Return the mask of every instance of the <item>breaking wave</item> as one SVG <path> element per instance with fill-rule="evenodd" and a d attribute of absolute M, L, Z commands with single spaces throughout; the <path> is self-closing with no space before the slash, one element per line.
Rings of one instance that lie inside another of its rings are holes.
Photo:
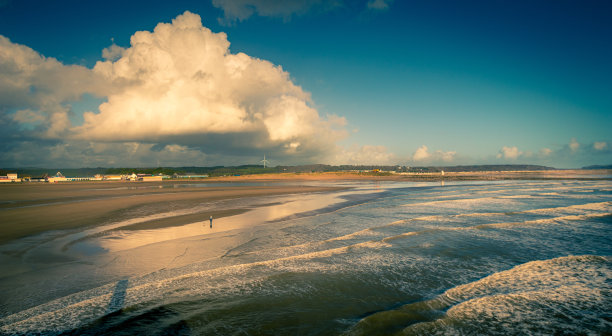
<path fill-rule="evenodd" d="M 406 335 L 491 334 L 502 335 L 519 334 L 572 334 L 607 333 L 612 330 L 612 323 L 609 312 L 612 311 L 612 260 L 608 257 L 588 255 L 583 255 L 528 262 L 505 271 L 498 272 L 477 281 L 456 287 L 448 290 L 434 299 L 407 304 L 399 308 L 374 314 L 363 319 L 348 333 L 352 335 L 378 335 L 383 334 Z"/>

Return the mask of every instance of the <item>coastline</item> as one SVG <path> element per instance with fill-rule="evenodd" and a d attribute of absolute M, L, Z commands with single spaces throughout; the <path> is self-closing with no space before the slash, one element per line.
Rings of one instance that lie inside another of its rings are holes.
<path fill-rule="evenodd" d="M 503 180 L 611 180 L 612 170 L 550 170 L 544 171 L 463 172 L 397 174 L 330 172 L 265 174 L 236 176 L 215 177 L 198 180 L 168 180 L 160 182 L 94 181 L 87 182 L 35 183 L 10 183 L 0 185 L 0 244 L 16 239 L 52 230 L 64 230 L 96 225 L 118 216 L 129 220 L 129 211 L 141 207 L 163 207 L 169 204 L 173 206 L 172 210 L 188 208 L 205 202 L 246 197 L 300 193 L 332 191 L 342 189 L 338 187 L 308 186 L 299 184 L 299 182 L 370 181 L 374 182 L 383 181 L 409 182 Z M 150 229 L 182 225 L 212 215 L 217 218 L 241 214 L 249 209 L 233 208 L 215 212 L 211 211 L 179 216 L 136 224 L 122 228 L 126 230 Z M 272 184 L 259 186 L 245 185 L 250 182 Z M 293 185 L 282 185 L 287 182 L 298 182 Z"/>

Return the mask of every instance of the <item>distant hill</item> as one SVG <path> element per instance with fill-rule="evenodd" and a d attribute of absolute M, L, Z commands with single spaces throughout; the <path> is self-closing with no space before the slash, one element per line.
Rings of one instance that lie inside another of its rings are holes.
<path fill-rule="evenodd" d="M 537 165 L 527 165 L 515 164 L 513 165 L 469 165 L 459 166 L 437 167 L 438 169 L 450 172 L 461 172 L 476 171 L 474 172 L 483 171 L 535 171 L 550 170 L 554 170 L 557 168 Z"/>
<path fill-rule="evenodd" d="M 582 169 L 590 170 L 599 169 L 612 169 L 612 165 L 592 165 L 590 166 L 582 167 Z"/>
<path fill-rule="evenodd" d="M 324 172 L 379 169 L 385 171 L 412 172 L 438 172 L 443 170 L 448 172 L 487 171 L 522 171 L 545 170 L 553 170 L 557 168 L 535 165 L 476 165 L 454 166 L 435 166 L 411 167 L 395 165 L 391 166 L 371 165 L 343 165 L 335 166 L 318 164 L 312 165 L 286 166 L 281 166 L 275 167 L 287 172 Z"/>
<path fill-rule="evenodd" d="M 140 173 L 147 174 L 184 175 L 191 174 L 215 176 L 232 175 L 243 175 L 269 173 L 300 173 L 321 172 L 366 171 L 377 169 L 384 171 L 409 172 L 439 172 L 443 170 L 447 172 L 466 172 L 471 171 L 475 172 L 498 171 L 531 171 L 552 170 L 556 168 L 536 165 L 476 165 L 454 166 L 435 166 L 413 167 L 394 165 L 340 165 L 336 166 L 321 164 L 312 164 L 308 165 L 264 167 L 258 165 L 198 167 L 193 166 L 179 167 L 135 168 L 105 168 L 101 167 L 93 168 L 30 168 L 0 169 L 0 176 L 9 173 L 17 173 L 21 176 L 27 176 L 34 177 L 46 175 L 53 175 L 60 171 L 64 175 L 70 177 L 79 177 L 92 176 L 98 174 L 123 174 Z M 595 168 L 584 167 L 586 169 L 612 169 L 611 166 L 590 166 Z"/>

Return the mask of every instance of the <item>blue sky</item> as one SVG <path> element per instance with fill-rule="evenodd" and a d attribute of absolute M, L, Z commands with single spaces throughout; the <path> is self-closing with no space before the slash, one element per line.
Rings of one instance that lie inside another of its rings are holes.
<path fill-rule="evenodd" d="M 91 2 L 79 1 L 5 1 L 0 1 L 0 75 L 1 166 L 127 166 L 248 164 L 265 154 L 276 164 L 321 163 L 428 165 L 531 163 L 566 168 L 612 163 L 612 80 L 612 5 L 607 1 L 330 1 L 308 0 L 278 2 L 257 0 Z M 137 47 L 130 42 L 138 31 L 151 32 Z M 154 30 L 161 23 L 166 23 L 166 32 Z M 218 46 L 215 56 L 204 45 Z"/>

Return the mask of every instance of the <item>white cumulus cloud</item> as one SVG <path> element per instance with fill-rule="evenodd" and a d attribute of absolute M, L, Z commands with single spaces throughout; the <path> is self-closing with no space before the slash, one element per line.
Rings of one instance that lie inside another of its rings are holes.
<path fill-rule="evenodd" d="M 118 59 L 98 62 L 93 69 L 95 73 L 121 89 L 108 96 L 108 101 L 99 106 L 99 113 L 91 112 L 84 113 L 84 124 L 72 129 L 74 138 L 101 141 L 137 141 L 180 144 L 200 148 L 205 152 L 242 151 L 258 150 L 279 155 L 288 153 L 309 157 L 332 151 L 336 140 L 344 136 L 344 119 L 336 116 L 322 117 L 312 105 L 310 94 L 292 82 L 288 73 L 279 66 L 241 53 L 231 54 L 226 34 L 213 32 L 202 25 L 200 16 L 187 11 L 169 23 L 159 23 L 152 32 L 140 31 L 131 37 L 131 46 L 122 51 Z"/>
<path fill-rule="evenodd" d="M 112 45 L 102 50 L 102 57 L 106 60 L 114 61 L 121 57 L 125 49 L 113 43 Z"/>
<path fill-rule="evenodd" d="M 0 35 L 0 112 L 6 117 L 11 113 L 11 119 L 19 124 L 39 123 L 34 133 L 37 137 L 54 138 L 61 137 L 70 125 L 69 118 L 70 109 L 69 102 L 78 100 L 86 93 L 101 96 L 107 93 L 109 87 L 103 79 L 86 67 L 75 65 L 66 66 L 54 58 L 48 58 L 41 55 L 27 46 L 13 43 L 7 38 Z"/>
<path fill-rule="evenodd" d="M 4 152 L 0 158 L 18 166 L 31 159 L 16 151 L 38 152 L 36 148 L 46 148 L 40 152 L 44 157 L 36 156 L 41 163 L 56 159 L 60 165 L 67 162 L 68 153 L 80 163 L 150 162 L 149 157 L 168 157 L 183 164 L 208 162 L 212 164 L 224 163 L 243 164 L 264 154 L 275 157 L 281 163 L 322 162 L 336 155 L 336 142 L 347 135 L 345 117 L 333 115 L 321 116 L 314 106 L 310 94 L 292 82 L 289 74 L 279 65 L 241 53 L 232 54 L 229 50 L 230 44 L 225 33 L 215 33 L 203 26 L 199 15 L 186 12 L 169 23 L 159 23 L 153 31 L 138 31 L 131 37 L 130 46 L 124 48 L 113 44 L 102 51 L 102 59 L 92 69 L 78 65 L 65 65 L 53 58 L 48 58 L 26 46 L 16 44 L 0 35 L 0 147 Z M 83 124 L 73 124 L 75 113 L 70 106 L 87 94 L 105 101 L 95 110 L 83 113 Z M 108 151 L 99 151 L 95 148 L 112 148 L 115 156 L 110 161 Z M 125 150 L 138 143 L 138 156 Z M 84 160 L 88 154 L 92 159 Z"/>
<path fill-rule="evenodd" d="M 431 153 L 426 145 L 422 145 L 422 146 L 418 148 L 412 156 L 412 160 L 419 162 L 425 162 L 448 163 L 454 161 L 456 155 L 456 151 L 448 151 L 436 150 L 435 152 Z"/>
<path fill-rule="evenodd" d="M 430 158 L 431 154 L 428 151 L 428 147 L 424 145 L 420 147 L 419 147 L 414 154 L 413 153 L 412 159 L 416 161 L 422 161 L 427 159 Z"/>
<path fill-rule="evenodd" d="M 510 147 L 504 146 L 502 148 L 497 155 L 497 158 L 502 158 L 506 159 L 515 160 L 521 155 L 524 154 L 515 146 Z"/>

